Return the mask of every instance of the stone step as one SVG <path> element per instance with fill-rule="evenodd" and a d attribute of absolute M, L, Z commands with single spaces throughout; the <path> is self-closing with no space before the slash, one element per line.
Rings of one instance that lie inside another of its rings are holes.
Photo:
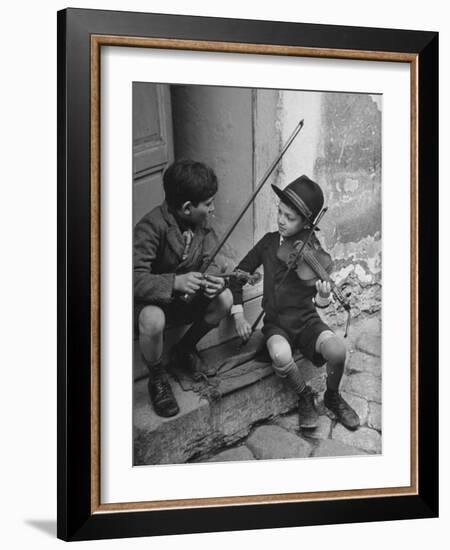
<path fill-rule="evenodd" d="M 170 372 L 170 382 L 180 407 L 179 415 L 168 419 L 157 417 L 149 401 L 146 378 L 137 379 L 134 384 L 134 465 L 159 464 L 176 464 L 194 461 L 202 456 L 210 456 L 228 447 L 239 444 L 258 424 L 295 410 L 298 399 L 284 381 L 274 375 L 268 358 L 256 353 L 262 342 L 262 335 L 258 330 L 248 345 L 241 349 L 237 338 L 201 352 L 204 362 L 217 368 L 217 376 L 195 382 L 185 373 L 178 371 Z M 364 332 L 378 332 L 381 325 L 374 326 L 375 319 L 354 319 L 352 331 L 348 340 L 350 374 L 343 384 L 345 396 L 356 410 L 367 427 L 354 434 L 350 434 L 338 427 L 330 434 L 331 423 L 324 417 L 323 431 L 340 445 L 349 445 L 371 452 L 379 452 L 381 448 L 377 429 L 381 428 L 381 416 L 378 396 L 369 391 L 373 386 L 357 387 L 358 378 L 372 376 L 380 387 L 379 369 L 370 356 L 360 357 L 361 352 L 356 351 L 355 344 Z M 323 367 L 319 369 L 303 358 L 295 356 L 306 380 L 318 394 L 324 391 L 326 374 Z M 324 456 L 329 451 L 323 448 Z"/>
<path fill-rule="evenodd" d="M 155 414 L 149 401 L 146 378 L 134 383 L 134 465 L 155 464 L 177 464 L 193 460 L 196 456 L 217 451 L 233 444 L 248 435 L 253 425 L 262 421 L 287 412 L 297 406 L 297 396 L 281 379 L 274 375 L 270 363 L 253 357 L 261 339 L 261 334 L 255 333 L 251 349 L 234 355 L 230 353 L 237 344 L 235 340 L 214 350 L 208 350 L 210 361 L 213 355 L 221 367 L 217 376 L 209 379 L 207 385 L 204 381 L 196 382 L 179 372 L 171 373 L 170 382 L 180 408 L 179 414 L 171 418 L 161 418 Z M 301 357 L 296 357 L 307 379 L 313 379 L 312 385 L 323 379 L 323 369 L 318 369 Z M 208 354 L 203 358 L 208 360 Z"/>

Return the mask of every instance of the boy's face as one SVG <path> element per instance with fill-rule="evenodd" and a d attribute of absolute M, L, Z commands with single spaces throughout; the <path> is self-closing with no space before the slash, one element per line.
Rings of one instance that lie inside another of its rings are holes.
<path fill-rule="evenodd" d="M 281 201 L 278 206 L 278 214 L 277 218 L 278 228 L 280 235 L 284 238 L 286 238 L 296 234 L 297 233 L 302 230 L 305 225 L 306 220 L 301 214 L 294 209 Z"/>
<path fill-rule="evenodd" d="M 193 226 L 203 225 L 213 213 L 215 209 L 214 202 L 214 196 L 206 200 L 207 201 L 199 202 L 196 206 L 189 202 L 185 203 L 182 208 L 182 217 Z"/>

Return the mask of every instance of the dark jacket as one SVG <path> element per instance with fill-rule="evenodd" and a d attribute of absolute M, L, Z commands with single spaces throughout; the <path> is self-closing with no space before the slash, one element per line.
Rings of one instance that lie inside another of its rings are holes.
<path fill-rule="evenodd" d="M 277 254 L 280 243 L 280 236 L 278 232 L 273 232 L 265 235 L 244 258 L 238 265 L 238 269 L 252 273 L 260 266 L 264 266 L 264 275 L 262 307 L 266 315 L 265 321 L 276 324 L 293 335 L 297 334 L 320 319 L 317 313 L 313 300 L 316 293 L 315 286 L 309 286 L 300 280 L 294 269 L 290 272 L 280 287 L 279 285 L 287 270 L 287 265 L 278 259 Z M 233 279 L 230 283 L 230 287 L 233 294 L 234 304 L 242 304 L 242 283 Z"/>
<path fill-rule="evenodd" d="M 163 204 L 155 208 L 144 216 L 135 227 L 134 234 L 134 290 L 135 306 L 150 304 L 169 304 L 173 299 L 173 288 L 175 275 L 195 271 L 200 271 L 218 242 L 215 232 L 210 227 L 198 227 L 195 231 L 187 258 L 183 261 L 184 242 L 182 234 L 178 224 L 169 210 L 166 201 Z"/>

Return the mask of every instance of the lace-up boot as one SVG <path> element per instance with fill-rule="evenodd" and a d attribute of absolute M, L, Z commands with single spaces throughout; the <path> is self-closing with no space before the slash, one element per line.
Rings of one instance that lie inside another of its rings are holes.
<path fill-rule="evenodd" d="M 148 390 L 153 407 L 157 415 L 163 417 L 171 417 L 177 415 L 179 412 L 179 408 L 176 400 L 174 396 L 169 382 L 162 366 L 157 368 L 152 368 L 149 373 Z"/>
<path fill-rule="evenodd" d="M 343 398 L 338 391 L 327 389 L 324 396 L 324 403 L 326 407 L 334 413 L 338 421 L 347 428 L 351 430 L 356 430 L 360 424 L 360 420 L 357 414 L 354 410 Z"/>

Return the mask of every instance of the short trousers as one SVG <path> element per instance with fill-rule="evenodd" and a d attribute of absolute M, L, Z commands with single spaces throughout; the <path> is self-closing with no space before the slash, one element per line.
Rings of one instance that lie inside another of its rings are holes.
<path fill-rule="evenodd" d="M 175 299 L 168 304 L 137 304 L 134 309 L 134 323 L 135 335 L 139 334 L 139 317 L 142 310 L 148 305 L 152 305 L 160 308 L 164 312 L 166 319 L 166 328 L 187 325 L 201 319 L 205 316 L 206 310 L 212 301 L 199 292 L 190 302 L 186 302 L 180 299 Z"/>
<path fill-rule="evenodd" d="M 272 335 L 279 335 L 284 337 L 290 344 L 293 349 L 297 349 L 301 352 L 303 356 L 310 360 L 315 366 L 320 367 L 324 365 L 326 361 L 317 348 L 320 348 L 321 343 L 335 333 L 319 318 L 306 326 L 303 330 L 295 334 L 289 334 L 289 332 L 270 321 L 265 321 L 263 326 L 262 331 L 267 341 Z"/>

